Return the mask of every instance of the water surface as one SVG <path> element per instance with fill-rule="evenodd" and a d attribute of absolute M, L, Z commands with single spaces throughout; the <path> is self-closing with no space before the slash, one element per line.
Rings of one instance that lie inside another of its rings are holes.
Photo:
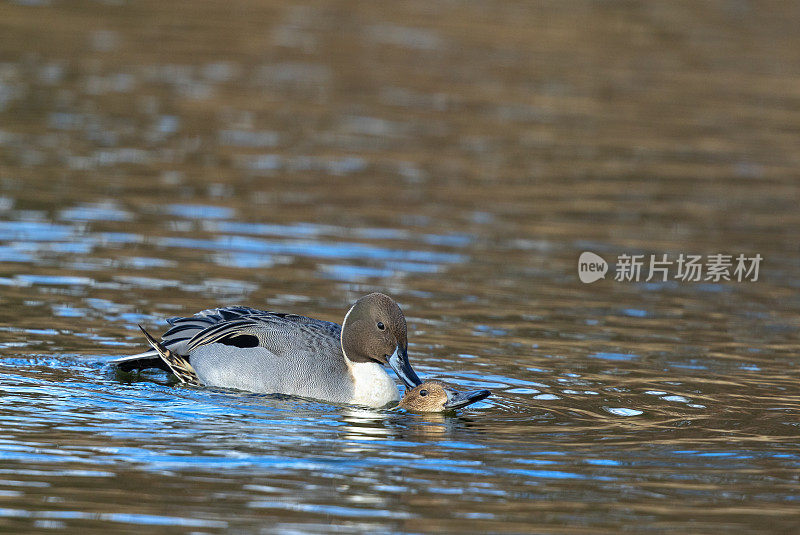
<path fill-rule="evenodd" d="M 360 3 L 206 2 L 189 5 L 143 2 L 0 2 L 0 490 L 0 529 L 11 532 L 330 533 L 792 533 L 800 527 L 799 267 L 800 59 L 795 7 L 734 2 L 648 4 L 608 3 Z M 234 303 L 340 321 L 352 301 L 371 291 L 385 291 L 400 301 L 409 321 L 411 359 L 418 372 L 471 388 L 490 388 L 495 395 L 456 415 L 419 415 L 334 405 L 310 400 L 174 385 L 161 373 L 118 377 L 107 362 L 145 348 L 137 323 L 157 333 L 168 317 Z M 624 253 L 676 257 L 681 254 L 763 256 L 758 281 L 614 281 L 615 260 Z M 589 250 L 612 262 L 606 280 L 581 284 L 576 259 Z"/>

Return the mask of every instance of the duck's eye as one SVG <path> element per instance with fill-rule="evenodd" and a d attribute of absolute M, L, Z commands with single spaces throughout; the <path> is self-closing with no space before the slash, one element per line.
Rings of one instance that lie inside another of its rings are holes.
<path fill-rule="evenodd" d="M 425 389 L 423 389 L 419 392 L 420 396 L 424 396 L 423 397 L 428 395 L 428 391 Z"/>
<path fill-rule="evenodd" d="M 385 324 L 384 326 L 383 322 L 378 321 L 380 322 L 377 322 L 377 328 L 380 330 L 385 330 Z"/>

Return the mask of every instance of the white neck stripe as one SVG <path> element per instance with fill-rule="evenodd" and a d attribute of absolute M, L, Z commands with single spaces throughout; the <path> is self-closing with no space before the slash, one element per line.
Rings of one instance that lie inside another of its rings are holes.
<path fill-rule="evenodd" d="M 342 325 L 342 329 L 340 337 L 340 345 L 347 365 L 350 366 L 352 365 L 352 361 L 348 357 L 343 344 L 343 339 L 344 329 L 350 314 L 356 305 L 354 304 L 348 311 L 345 316 Z"/>

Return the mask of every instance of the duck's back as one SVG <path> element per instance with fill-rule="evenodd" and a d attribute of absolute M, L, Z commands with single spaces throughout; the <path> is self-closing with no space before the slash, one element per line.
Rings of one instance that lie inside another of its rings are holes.
<path fill-rule="evenodd" d="M 179 353 L 187 355 L 200 381 L 205 385 L 226 387 L 257 392 L 289 394 L 324 399 L 346 403 L 352 398 L 353 384 L 340 345 L 341 328 L 338 324 L 292 314 L 273 313 L 242 307 L 231 307 L 204 311 L 190 318 L 175 318 L 169 321 L 172 327 L 163 337 L 164 343 Z"/>

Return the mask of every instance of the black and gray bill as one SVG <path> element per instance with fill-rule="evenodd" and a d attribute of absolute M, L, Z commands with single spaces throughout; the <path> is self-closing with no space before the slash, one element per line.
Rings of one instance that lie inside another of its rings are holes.
<path fill-rule="evenodd" d="M 393 353 L 388 360 L 390 366 L 407 387 L 413 388 L 421 384 L 421 380 L 411 366 L 408 357 L 407 350 L 403 349 L 398 345 Z"/>
<path fill-rule="evenodd" d="M 445 409 L 451 410 L 458 409 L 482 400 L 491 395 L 490 390 L 479 390 L 464 392 L 458 392 L 450 390 L 446 391 L 448 399 L 444 406 Z"/>

